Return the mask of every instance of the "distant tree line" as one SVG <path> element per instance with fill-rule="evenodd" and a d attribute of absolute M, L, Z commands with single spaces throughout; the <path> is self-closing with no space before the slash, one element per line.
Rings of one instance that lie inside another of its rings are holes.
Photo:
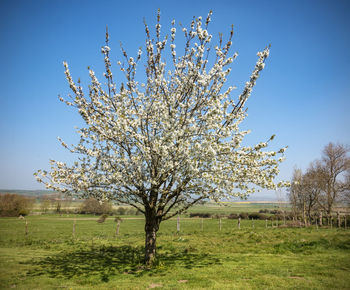
<path fill-rule="evenodd" d="M 114 214 L 123 215 L 137 215 L 141 214 L 139 211 L 133 208 L 127 207 L 119 207 L 116 209 L 114 209 L 111 202 L 101 202 L 96 199 L 93 198 L 89 198 L 85 200 L 80 208 L 78 213 L 83 214 L 93 214 L 98 215 L 103 214 L 116 215 Z"/>
<path fill-rule="evenodd" d="M 289 190 L 289 200 L 292 207 L 292 213 L 295 218 L 300 218 L 306 225 L 312 221 L 319 221 L 321 224 L 323 217 L 327 217 L 328 221 L 332 218 L 332 214 L 336 203 L 340 203 L 349 206 L 350 202 L 350 166 L 349 147 L 345 145 L 329 143 L 323 150 L 321 159 L 313 161 L 304 174 L 300 169 L 295 169 L 293 175 L 290 189 Z"/>
<path fill-rule="evenodd" d="M 221 218 L 225 217 L 229 219 L 239 219 L 237 218 L 245 219 L 264 220 L 268 219 L 269 220 L 281 220 L 285 219 L 288 220 L 292 220 L 292 216 L 291 213 L 287 213 L 283 211 L 275 209 L 273 210 L 263 209 L 258 212 L 252 212 L 230 213 L 229 215 L 219 214 L 214 214 L 206 212 L 202 212 L 198 213 L 194 212 L 189 214 L 189 217 L 194 218 L 194 217 L 205 218 Z"/>

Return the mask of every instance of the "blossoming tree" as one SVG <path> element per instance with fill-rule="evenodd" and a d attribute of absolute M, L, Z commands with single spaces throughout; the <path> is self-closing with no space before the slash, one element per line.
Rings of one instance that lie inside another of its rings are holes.
<path fill-rule="evenodd" d="M 149 26 L 145 23 L 146 38 L 145 53 L 145 76 L 142 83 L 136 80 L 136 70 L 138 63 L 143 61 L 141 48 L 136 57 L 130 57 L 122 47 L 125 63 L 117 62 L 126 80 L 116 82 L 111 70 L 110 51 L 107 32 L 105 45 L 102 49 L 105 66 L 105 85 L 101 84 L 93 70 L 89 69 L 91 83 L 86 97 L 80 82 L 75 83 L 66 63 L 64 63 L 66 78 L 74 95 L 71 100 L 60 99 L 68 105 L 76 108 L 86 123 L 79 131 L 80 143 L 69 146 L 60 139 L 62 145 L 80 157 L 71 165 L 51 160 L 51 172 L 39 170 L 35 175 L 38 181 L 46 184 L 47 188 L 84 198 L 88 197 L 128 204 L 145 214 L 145 264 L 151 264 L 156 254 L 156 235 L 161 222 L 181 213 L 199 201 L 227 199 L 237 196 L 243 197 L 259 188 L 273 189 L 284 184 L 274 182 L 285 148 L 281 148 L 278 152 L 263 150 L 273 138 L 250 147 L 240 145 L 248 131 L 240 131 L 239 126 L 246 116 L 245 104 L 269 54 L 269 47 L 257 54 L 258 60 L 252 73 L 241 94 L 236 98 L 232 97 L 233 87 L 223 88 L 230 71 L 230 65 L 238 54 L 230 55 L 232 29 L 227 42 L 220 37 L 214 54 L 210 56 L 210 45 L 212 38 L 207 29 L 211 19 L 211 11 L 205 21 L 200 17 L 193 19 L 189 28 L 182 28 L 185 40 L 184 53 L 178 57 L 175 43 L 176 29 L 174 20 L 169 36 L 161 37 L 160 15 L 158 11 L 154 40 L 151 36 Z"/>

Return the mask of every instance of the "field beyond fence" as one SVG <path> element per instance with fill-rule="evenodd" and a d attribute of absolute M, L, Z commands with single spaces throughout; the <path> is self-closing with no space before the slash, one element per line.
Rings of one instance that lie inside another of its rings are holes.
<path fill-rule="evenodd" d="M 0 218 L 0 289 L 55 289 L 59 288 L 76 289 L 144 289 L 151 288 L 174 289 L 328 289 L 349 289 L 350 281 L 350 235 L 348 229 L 333 227 L 287 227 L 280 221 L 278 225 L 273 221 L 241 219 L 239 229 L 237 219 L 217 218 L 188 218 L 191 212 L 209 212 L 215 215 L 244 212 L 256 212 L 260 209 L 274 209 L 274 205 L 238 204 L 230 208 L 211 205 L 196 207 L 188 214 L 179 218 L 179 230 L 177 217 L 162 223 L 158 235 L 158 260 L 153 268 L 148 269 L 143 266 L 144 220 L 142 216 L 122 216 L 119 223 L 115 221 L 115 217 L 108 217 L 102 222 L 98 222 L 99 216 L 88 215 L 54 214 L 28 216 L 23 219 L 15 218 Z"/>

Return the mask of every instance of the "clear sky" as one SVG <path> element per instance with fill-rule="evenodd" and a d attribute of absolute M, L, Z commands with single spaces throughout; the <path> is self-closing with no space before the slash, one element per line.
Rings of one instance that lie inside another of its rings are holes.
<path fill-rule="evenodd" d="M 248 79 L 257 59 L 256 52 L 271 44 L 270 56 L 248 103 L 248 115 L 243 127 L 253 130 L 245 143 L 249 144 L 268 139 L 273 134 L 277 135 L 272 145 L 273 149 L 288 145 L 287 159 L 281 167 L 280 179 L 290 179 L 294 167 L 306 169 L 311 161 L 320 157 L 322 149 L 329 141 L 350 144 L 350 1 L 343 0 L 245 1 L 224 0 L 178 1 L 157 0 L 143 1 L 71 1 L 61 0 L 37 1 L 1 0 L 0 5 L 0 142 L 0 189 L 44 189 L 32 176 L 37 169 L 49 169 L 49 159 L 68 161 L 73 157 L 61 147 L 55 137 L 60 136 L 69 144 L 77 140 L 74 127 L 82 124 L 79 115 L 58 100 L 57 95 L 67 96 L 69 90 L 63 71 L 62 61 L 68 61 L 74 79 L 81 78 L 84 84 L 88 79 L 87 66 L 91 66 L 102 81 L 103 59 L 99 49 L 104 43 L 105 26 L 109 27 L 114 63 L 121 58 L 119 44 L 120 40 L 129 53 L 136 55 L 138 48 L 144 44 L 143 17 L 153 28 L 157 8 L 161 9 L 163 27 L 168 28 L 172 18 L 188 26 L 193 16 L 206 16 L 209 10 L 213 10 L 212 22 L 208 31 L 216 37 L 220 31 L 228 35 L 231 24 L 235 27 L 233 50 L 239 53 L 238 59 L 233 65 L 229 84 L 241 88 Z"/>

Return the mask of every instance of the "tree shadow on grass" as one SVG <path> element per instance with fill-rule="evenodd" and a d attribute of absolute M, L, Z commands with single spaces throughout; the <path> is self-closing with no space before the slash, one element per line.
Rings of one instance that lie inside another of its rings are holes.
<path fill-rule="evenodd" d="M 70 279 L 75 278 L 86 278 L 94 276 L 99 278 L 102 282 L 108 282 L 110 277 L 117 274 L 129 274 L 137 276 L 141 276 L 147 273 L 152 274 L 160 273 L 169 270 L 174 266 L 189 269 L 206 267 L 213 264 L 221 264 L 220 259 L 207 254 L 189 253 L 188 251 L 167 253 L 159 253 L 157 261 L 153 267 L 148 268 L 143 265 L 144 251 L 144 247 L 134 247 L 126 245 L 122 246 L 96 246 L 92 248 L 69 251 L 63 251 L 55 255 L 39 259 L 33 259 L 24 263 L 35 267 L 26 274 L 30 276 L 47 275 L 53 277 Z"/>

